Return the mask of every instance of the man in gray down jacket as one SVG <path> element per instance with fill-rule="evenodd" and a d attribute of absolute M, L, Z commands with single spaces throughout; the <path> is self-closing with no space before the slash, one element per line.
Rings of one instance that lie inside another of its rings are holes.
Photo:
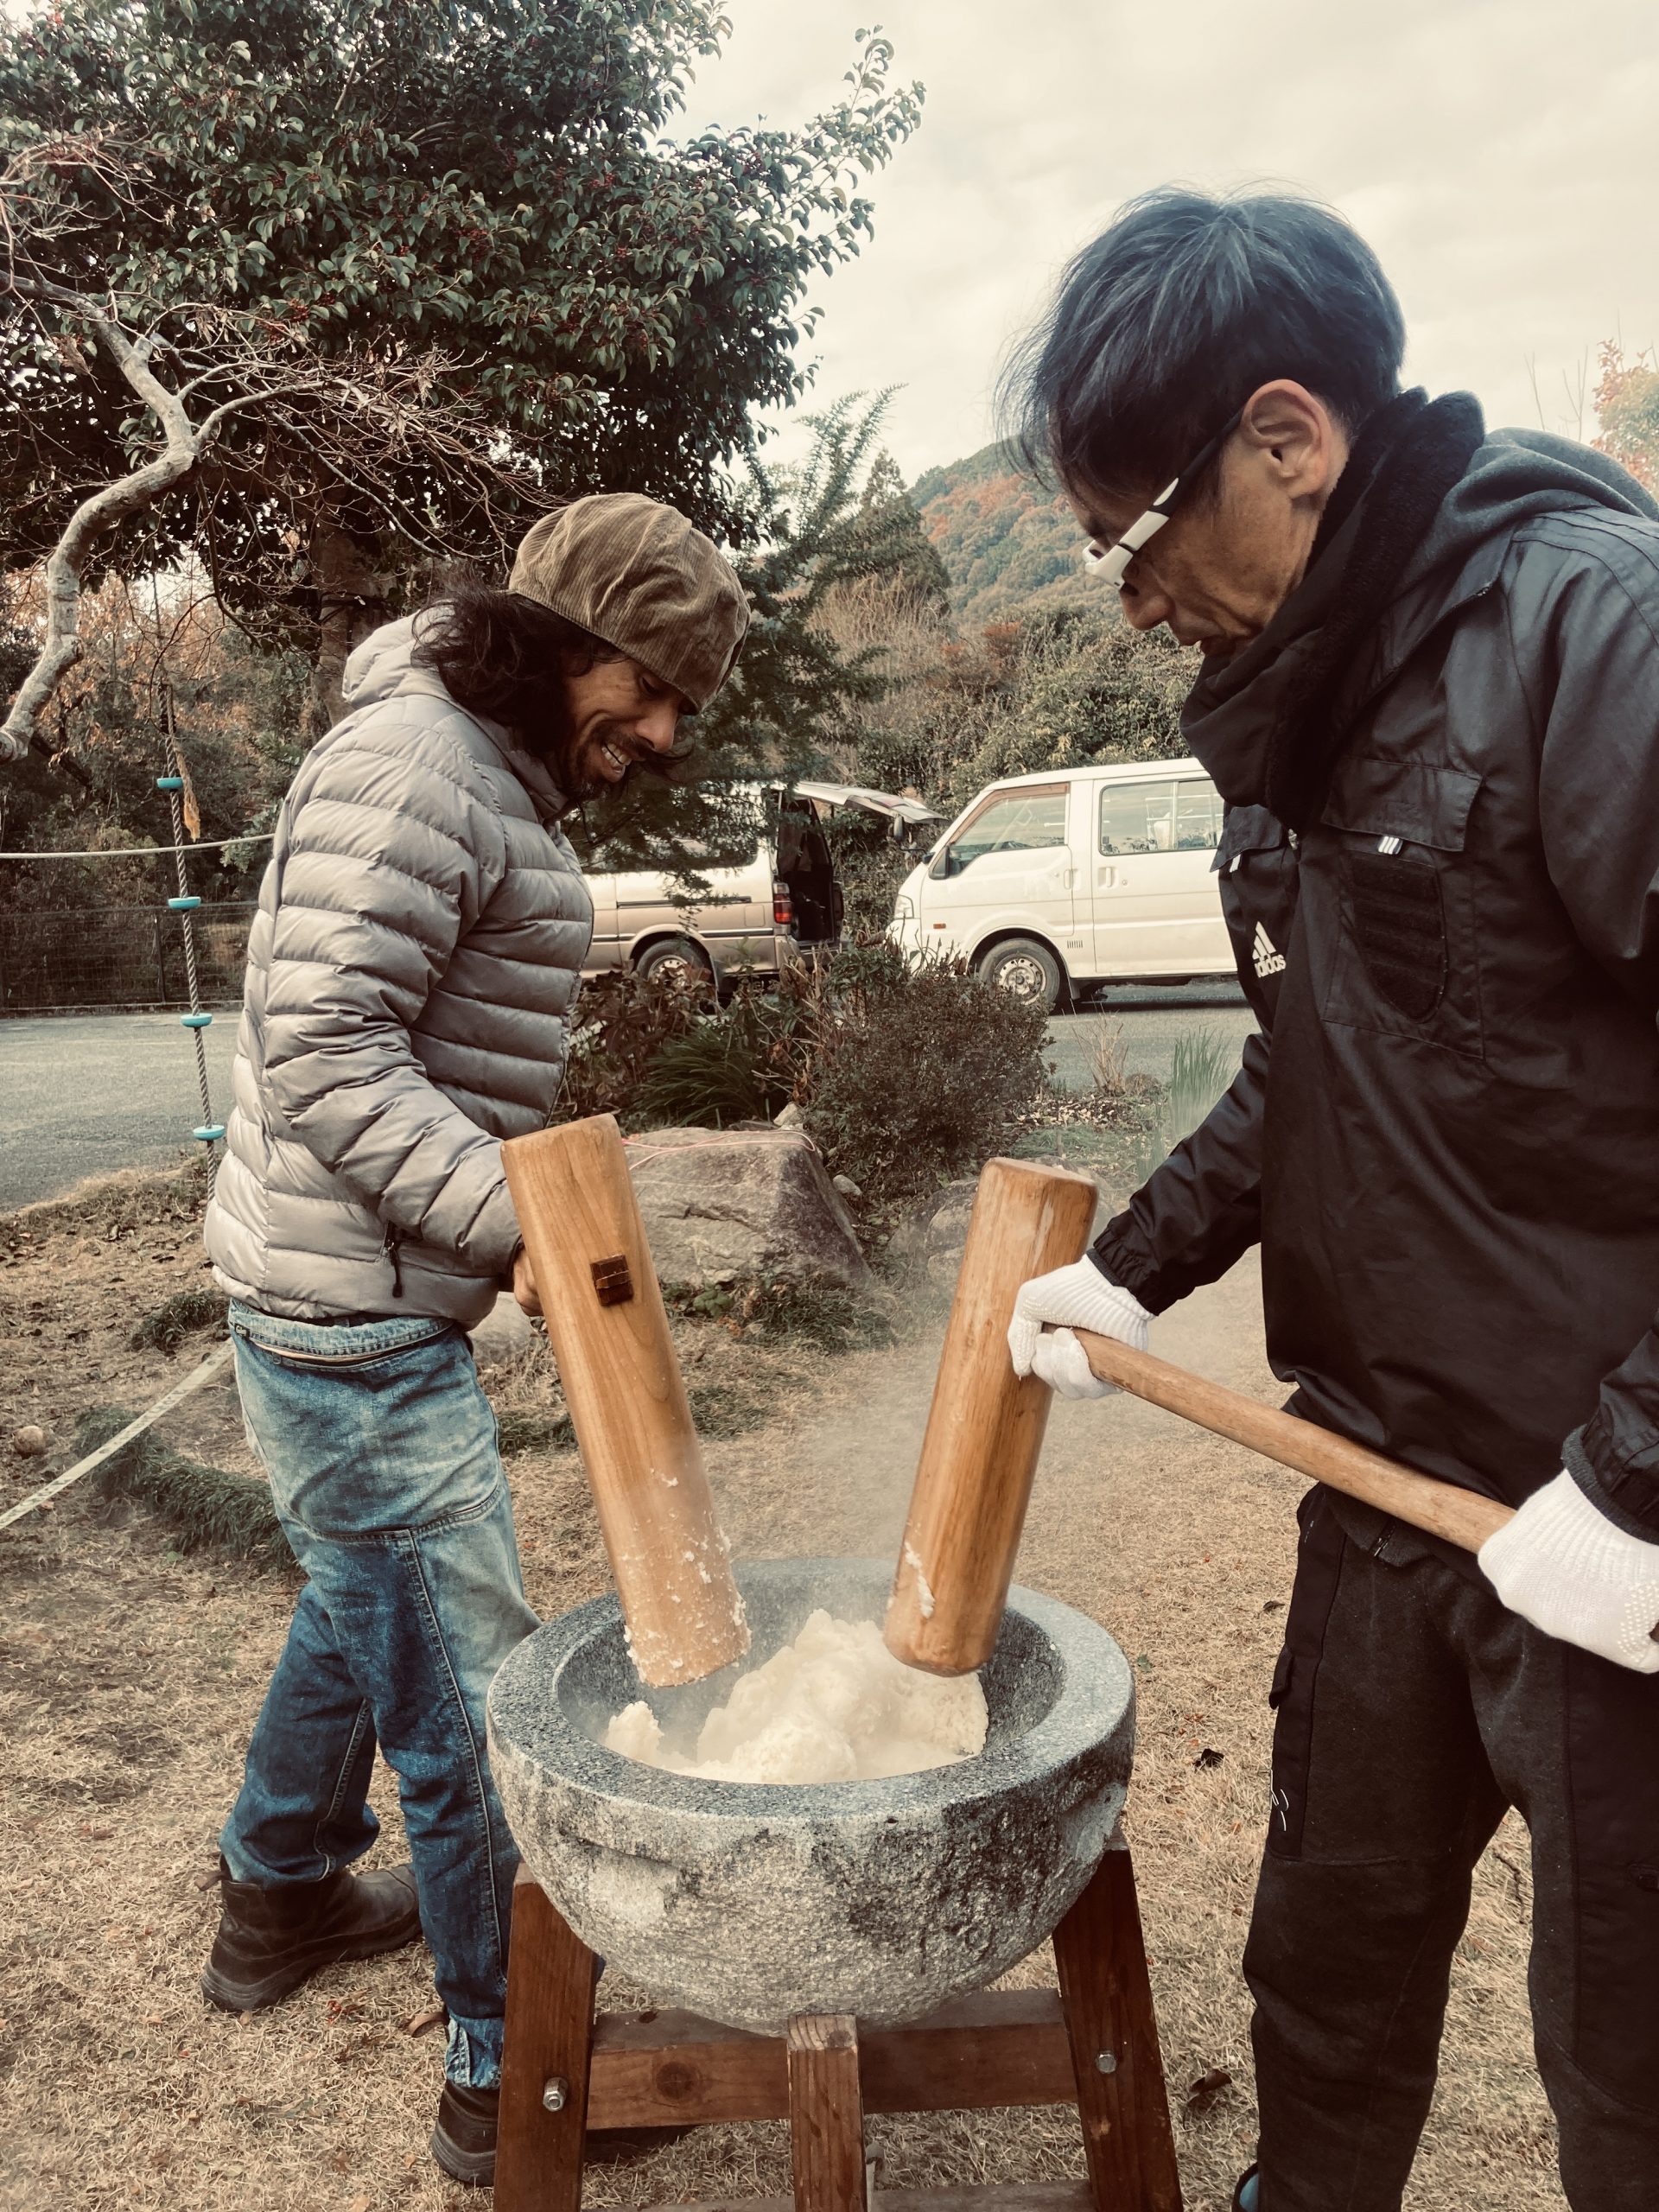
<path fill-rule="evenodd" d="M 345 716 L 305 759 L 283 807 L 251 933 L 226 1156 L 207 1221 L 207 1245 L 230 1306 L 237 1375 L 250 1436 L 270 1475 L 275 1507 L 307 1580 L 249 1749 L 243 1788 L 221 1836 L 223 1916 L 202 1986 L 212 2002 L 240 2012 L 277 2002 L 324 1963 L 391 1950 L 425 1932 L 450 2026 L 434 2154 L 457 2180 L 492 2178 L 514 1852 L 486 1762 L 485 1694 L 505 1655 L 537 1624 L 523 1593 L 507 1485 L 466 1334 L 515 1274 L 524 1303 L 534 1304 L 501 1161 L 501 1141 L 545 1124 L 561 1085 L 569 1015 L 591 937 L 591 902 L 559 817 L 676 753 L 681 717 L 707 705 L 735 661 L 748 618 L 741 582 L 713 544 L 672 509 L 631 493 L 581 499 L 539 522 L 522 543 L 507 591 L 467 585 L 422 615 L 374 632 L 347 664 Z M 365 1797 L 378 1745 L 397 1777 L 413 1868 L 353 1875 L 377 1829 Z"/>
<path fill-rule="evenodd" d="M 1182 728 L 1228 804 L 1217 868 L 1241 982 L 1260 1022 L 1232 1089 L 1076 1264 L 1025 1287 L 1009 1338 L 1015 1364 L 1072 1395 L 1098 1392 L 1070 1324 L 1145 1345 L 1149 1319 L 1260 1242 L 1268 1357 L 1302 1417 L 1519 1510 L 1475 1558 L 1319 1487 L 1302 1502 L 1300 1560 L 1270 1701 L 1276 1709 L 1269 1826 L 1244 1964 L 1255 2001 L 1259 2162 L 1237 2186 L 1239 2212 L 1396 2212 L 1431 2101 L 1452 1955 L 1466 1919 L 1471 1869 L 1510 1806 L 1532 1834 L 1534 2039 L 1573 2212 L 1653 2212 L 1659 2191 L 1659 509 L 1601 454 L 1541 434 L 1485 431 L 1472 398 L 1399 391 L 1399 306 L 1370 251 L 1334 214 L 1295 200 L 1166 191 L 1134 204 L 1075 262 L 1014 376 L 1027 451 L 1053 468 L 1133 624 L 1204 648 Z"/>

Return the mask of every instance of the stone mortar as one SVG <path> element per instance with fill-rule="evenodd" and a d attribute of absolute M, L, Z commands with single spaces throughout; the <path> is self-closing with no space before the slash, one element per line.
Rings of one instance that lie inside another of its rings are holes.
<path fill-rule="evenodd" d="M 1038 1946 L 1080 1893 L 1111 1836 L 1125 1797 L 1134 1747 L 1134 1681 L 1120 1648 L 1096 1624 L 1060 1603 L 1016 1586 L 983 1681 L 990 1718 L 986 1748 L 975 1759 L 912 1776 L 812 1785 L 735 1784 L 669 1774 L 607 1751 L 601 1739 L 610 1715 L 642 1694 L 677 1738 L 694 1731 L 741 1673 L 790 1641 L 817 1605 L 849 1618 L 880 1618 L 893 1579 L 889 1560 L 792 1560 L 741 1563 L 736 1570 L 754 1636 L 750 1658 L 699 1683 L 670 1690 L 643 1690 L 632 1664 L 615 1598 L 596 1599 L 547 1624 L 509 1656 L 489 1694 L 489 1755 L 508 1819 L 530 1871 L 584 1942 L 664 2001 L 740 2026 L 777 2030 L 795 2012 L 848 2012 L 881 2025 L 918 2018 L 950 1997 L 988 1984 Z"/>

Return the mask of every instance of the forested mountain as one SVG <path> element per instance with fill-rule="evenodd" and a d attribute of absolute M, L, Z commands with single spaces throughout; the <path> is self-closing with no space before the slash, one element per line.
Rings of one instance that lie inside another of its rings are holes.
<path fill-rule="evenodd" d="M 1097 594 L 1082 560 L 1082 539 L 1076 522 L 1062 501 L 1033 481 L 1006 445 L 994 444 L 963 460 L 925 473 L 910 493 L 928 535 L 950 576 L 952 608 L 964 629 L 1014 619 L 1037 607 L 1091 602 Z"/>

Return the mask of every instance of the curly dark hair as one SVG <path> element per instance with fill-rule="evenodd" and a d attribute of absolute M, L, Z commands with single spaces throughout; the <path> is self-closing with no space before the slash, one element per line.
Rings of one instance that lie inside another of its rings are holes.
<path fill-rule="evenodd" d="M 539 753 L 555 753 L 565 732 L 560 677 L 582 674 L 601 661 L 625 658 L 617 648 L 526 595 L 463 577 L 444 582 L 421 620 L 414 663 L 434 671 L 456 704 L 512 728 L 525 745 Z"/>

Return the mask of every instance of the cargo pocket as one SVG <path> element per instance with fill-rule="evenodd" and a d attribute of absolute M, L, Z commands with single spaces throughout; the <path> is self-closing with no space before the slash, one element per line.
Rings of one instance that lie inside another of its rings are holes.
<path fill-rule="evenodd" d="M 1327 1019 L 1369 1030 L 1411 1034 L 1475 1055 L 1483 1050 L 1474 904 L 1465 856 L 1470 816 L 1481 781 L 1476 775 L 1427 763 L 1360 756 L 1344 763 L 1317 833 L 1315 871 L 1327 876 L 1325 895 L 1335 906 L 1334 947 L 1322 1001 Z"/>
<path fill-rule="evenodd" d="M 1427 1021 L 1441 1002 L 1446 984 L 1447 955 L 1444 908 L 1439 874 L 1433 866 L 1376 851 L 1347 850 L 1344 855 L 1348 902 L 1361 958 L 1370 980 L 1384 998 L 1415 1022 Z"/>
<path fill-rule="evenodd" d="M 1303 1498 L 1297 1515 L 1302 1530 L 1295 1576 L 1287 1620 L 1286 1639 L 1276 1664 L 1268 1701 L 1275 1713 L 1272 1765 L 1272 1799 L 1267 1847 L 1274 1857 L 1301 1857 L 1313 1725 L 1315 1688 L 1341 1571 L 1345 1537 L 1323 1491 L 1316 1487 Z"/>

